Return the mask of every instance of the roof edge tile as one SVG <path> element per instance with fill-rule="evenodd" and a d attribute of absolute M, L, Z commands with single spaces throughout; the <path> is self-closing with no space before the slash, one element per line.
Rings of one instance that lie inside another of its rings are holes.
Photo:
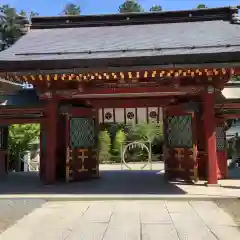
<path fill-rule="evenodd" d="M 33 17 L 31 20 L 32 24 L 31 29 L 57 28 L 85 27 L 111 26 L 124 25 L 145 24 L 164 23 L 187 22 L 206 21 L 223 20 L 235 23 L 233 19 L 234 19 L 238 11 L 239 6 L 237 7 L 225 7 L 217 8 L 195 9 L 176 11 L 147 12 L 143 13 L 129 13 L 119 14 L 97 15 L 64 16 L 42 17 Z"/>

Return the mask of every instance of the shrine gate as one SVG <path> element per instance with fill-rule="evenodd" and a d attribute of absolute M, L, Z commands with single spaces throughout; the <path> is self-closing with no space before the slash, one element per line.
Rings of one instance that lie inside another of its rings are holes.
<path fill-rule="evenodd" d="M 188 181 L 207 180 L 209 184 L 217 184 L 218 179 L 227 177 L 227 164 L 225 131 L 227 118 L 226 111 L 232 106 L 226 104 L 221 92 L 233 75 L 240 73 L 240 27 L 237 7 L 223 7 L 225 8 L 191 10 L 170 12 L 134 13 L 93 16 L 73 16 L 33 17 L 30 31 L 11 47 L 0 53 L 0 77 L 13 82 L 25 82 L 33 84 L 34 90 L 24 90 L 34 92 L 36 101 L 29 101 L 23 106 L 2 106 L 0 112 L 0 124 L 27 123 L 32 122 L 41 124 L 41 156 L 40 177 L 45 184 L 52 184 L 62 179 L 68 182 L 84 180 L 99 177 L 97 138 L 100 123 L 110 123 L 119 122 L 136 124 L 140 122 L 163 121 L 165 141 L 164 150 L 165 174 L 168 179 L 182 179 Z M 1 157 L 1 167 L 4 160 Z"/>

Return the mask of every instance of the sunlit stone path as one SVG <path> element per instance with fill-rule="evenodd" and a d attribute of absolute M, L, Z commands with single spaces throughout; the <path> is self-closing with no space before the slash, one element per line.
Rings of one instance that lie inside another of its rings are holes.
<path fill-rule="evenodd" d="M 192 239 L 197 240 L 203 239 L 210 240 L 215 239 L 232 240 L 239 239 L 240 233 L 232 218 L 214 203 L 210 201 L 73 201 L 69 202 L 48 202 L 43 205 L 24 217 L 15 224 L 0 235 L 1 240 L 23 239 L 26 240 L 75 240 L 79 239 L 90 240 L 162 240 Z"/>

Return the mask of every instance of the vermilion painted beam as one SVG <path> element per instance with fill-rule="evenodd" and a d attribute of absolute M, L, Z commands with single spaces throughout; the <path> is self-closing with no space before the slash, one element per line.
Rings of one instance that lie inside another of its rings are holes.
<path fill-rule="evenodd" d="M 218 116 L 226 120 L 229 119 L 235 119 L 240 118 L 240 113 L 235 113 L 237 114 L 223 114 Z"/>
<path fill-rule="evenodd" d="M 174 93 L 184 93 L 182 92 L 190 93 L 194 93 L 199 91 L 204 88 L 202 87 L 196 87 L 192 86 L 188 87 L 177 87 L 171 86 L 173 87 L 146 87 L 120 88 L 97 88 L 83 89 L 83 91 L 84 92 L 78 93 L 82 95 L 91 94 L 112 94 L 131 93 L 152 93 L 156 92 L 169 93 L 173 92 Z"/>
<path fill-rule="evenodd" d="M 240 107 L 240 103 L 224 103 L 222 104 L 215 104 L 215 108 L 228 109 L 239 109 Z"/>
<path fill-rule="evenodd" d="M 20 108 L 4 107 L 0 107 L 0 113 L 8 114 L 9 113 L 16 113 L 14 114 L 20 113 L 31 114 L 36 113 L 40 113 L 44 111 L 44 108 L 36 108 L 38 107 L 29 109 L 24 108 Z"/>
<path fill-rule="evenodd" d="M 90 99 L 88 100 L 90 104 L 91 105 L 96 108 L 119 108 L 138 107 L 153 107 L 157 106 L 162 107 L 167 105 L 175 98 L 127 98 L 123 99 L 115 98 L 110 100 L 108 99 Z"/>
<path fill-rule="evenodd" d="M 162 97 L 166 97 L 166 95 L 175 95 L 179 93 L 181 95 L 186 94 L 190 94 L 194 95 L 198 93 L 203 90 L 203 86 L 195 87 L 196 86 L 180 87 L 176 87 L 172 86 L 171 88 L 162 86 L 163 87 L 140 87 L 118 88 L 85 88 L 83 85 L 82 89 L 76 90 L 72 90 L 72 92 L 66 93 L 68 92 L 65 93 L 61 91 L 55 91 L 56 98 L 61 99 L 70 99 L 74 97 L 77 100 L 78 96 L 82 98 L 86 95 L 86 98 L 91 98 L 90 94 L 91 95 L 95 95 L 122 94 L 145 94 L 145 95 L 149 93 L 149 97 L 152 97 L 151 94 L 152 93 L 162 94 L 160 93 L 166 94 Z M 44 93 L 40 94 L 40 99 L 49 99 L 49 94 L 42 94 Z M 45 93 L 49 93 L 51 92 L 47 92 Z"/>
<path fill-rule="evenodd" d="M 41 118 L 30 119 L 28 118 L 13 118 L 9 119 L 7 118 L 3 119 L 5 118 L 0 118 L 0 125 L 5 125 L 20 124 L 31 124 L 29 123 L 34 124 L 39 124 L 45 120 Z"/>

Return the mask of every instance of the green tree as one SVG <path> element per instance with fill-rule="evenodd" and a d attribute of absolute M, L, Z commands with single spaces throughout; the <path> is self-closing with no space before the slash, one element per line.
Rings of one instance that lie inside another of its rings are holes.
<path fill-rule="evenodd" d="M 113 152 L 115 156 L 116 154 L 119 158 L 121 151 L 121 147 L 123 143 L 124 143 L 126 139 L 126 135 L 124 131 L 121 129 L 119 129 L 116 134 L 114 141 L 113 148 Z"/>
<path fill-rule="evenodd" d="M 19 157 L 22 157 L 26 151 L 30 150 L 30 144 L 35 140 L 39 139 L 40 137 L 40 125 L 38 124 L 26 124 L 18 125 L 20 124 L 16 124 L 9 127 L 9 132 L 8 143 L 10 154 L 10 158 L 11 166 L 12 164 L 16 166 L 16 164 L 19 160 Z"/>
<path fill-rule="evenodd" d="M 39 16 L 39 13 L 32 11 L 29 13 L 29 16 L 25 11 L 21 10 L 19 14 L 21 16 L 26 17 L 24 18 L 28 19 L 29 23 L 31 22 L 31 18 L 37 16 Z"/>
<path fill-rule="evenodd" d="M 80 5 L 79 7 L 78 5 L 71 3 L 67 3 L 65 7 L 62 14 L 65 15 L 80 15 L 81 11 Z"/>
<path fill-rule="evenodd" d="M 154 143 L 154 141 L 159 140 L 163 137 L 163 127 L 162 123 L 141 123 L 134 126 L 133 126 L 129 133 L 129 138 L 131 139 L 138 140 L 149 141 L 150 143 Z"/>
<path fill-rule="evenodd" d="M 139 12 L 143 12 L 144 10 L 138 2 L 137 0 L 126 0 L 124 3 L 119 6 L 119 12 L 122 13 L 126 13 Z"/>
<path fill-rule="evenodd" d="M 109 161 L 111 157 L 110 151 L 111 147 L 111 139 L 108 131 L 106 130 L 102 131 L 101 130 L 98 136 L 98 140 L 99 158 L 99 162 L 101 163 Z"/>
<path fill-rule="evenodd" d="M 22 9 L 19 13 L 20 16 L 27 17 L 27 15 L 25 11 L 23 10 Z"/>
<path fill-rule="evenodd" d="M 17 41 L 20 37 L 26 33 L 26 25 L 27 21 L 25 16 L 22 16 L 17 13 L 15 8 L 12 8 L 8 5 L 0 5 L 0 11 L 5 15 L 4 20 L 0 27 L 0 31 L 2 34 L 2 42 L 3 42 L 1 51 L 2 50 L 8 47 Z M 20 14 L 25 14 L 25 12 L 21 10 Z"/>
<path fill-rule="evenodd" d="M 150 145 L 152 150 L 158 146 L 159 149 L 162 145 L 163 143 L 163 124 L 161 123 L 140 123 L 131 127 L 126 139 L 131 142 L 134 141 L 144 141 L 149 142 Z M 145 149 L 133 149 L 128 151 L 128 157 L 133 160 L 134 158 L 134 161 L 141 161 L 146 158 L 148 154 L 147 153 Z"/>
<path fill-rule="evenodd" d="M 39 13 L 32 11 L 31 11 L 29 15 L 30 18 L 37 16 L 39 16 Z"/>
<path fill-rule="evenodd" d="M 29 13 L 29 17 L 28 14 L 23 10 L 21 10 L 19 14 L 19 15 L 27 18 L 31 18 L 37 16 L 39 16 L 39 13 L 32 11 Z"/>
<path fill-rule="evenodd" d="M 197 8 L 199 9 L 203 9 L 208 7 L 204 4 L 198 4 Z"/>
<path fill-rule="evenodd" d="M 240 81 L 240 76 L 233 76 L 231 80 L 234 81 Z"/>
<path fill-rule="evenodd" d="M 158 11 L 162 11 L 162 7 L 159 5 L 155 5 L 151 7 L 150 10 L 152 12 Z"/>

